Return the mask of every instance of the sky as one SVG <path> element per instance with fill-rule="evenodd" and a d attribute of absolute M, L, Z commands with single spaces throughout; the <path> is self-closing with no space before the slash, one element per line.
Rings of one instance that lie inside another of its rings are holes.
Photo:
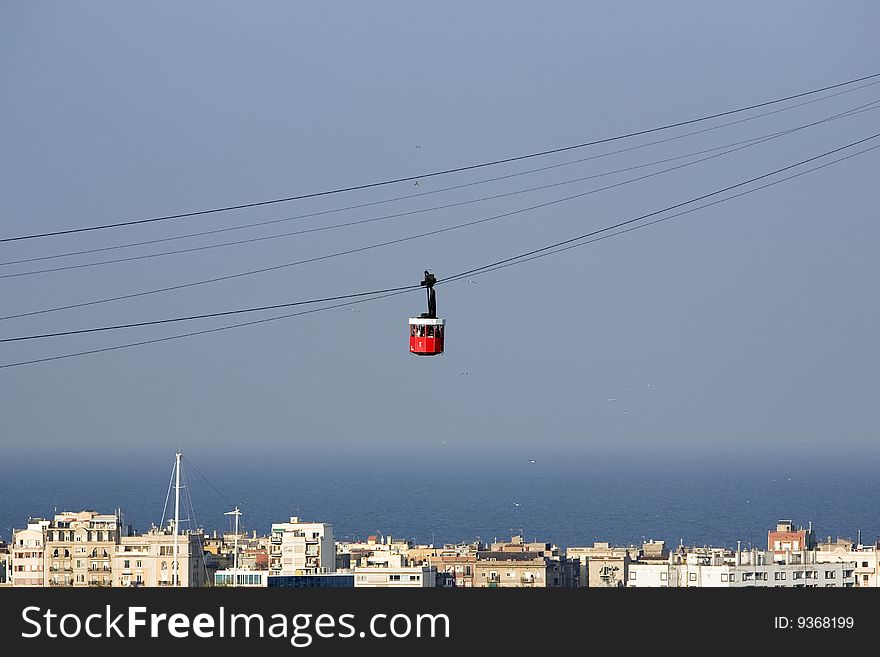
<path fill-rule="evenodd" d="M 382 461 L 407 468 L 537 458 L 565 461 L 610 456 L 631 467 L 645 467 L 656 458 L 878 460 L 877 215 L 875 197 L 880 151 L 873 152 L 710 208 L 558 254 L 437 287 L 438 313 L 447 320 L 446 354 L 424 359 L 408 353 L 407 318 L 426 310 L 423 291 L 195 337 L 0 370 L 4 460 L 35 468 L 45 459 L 101 465 L 151 459 L 170 463 L 176 448 L 203 459 L 224 457 L 250 463 Z M 574 145 L 730 110 L 877 73 L 877 3 L 776 2 L 213 3 L 5 2 L 0 7 L 0 238 L 55 231 L 224 207 L 415 176 Z M 0 338 L 138 322 L 416 285 L 429 268 L 439 279 L 661 209 L 870 136 L 878 130 L 876 110 L 822 123 L 674 171 L 532 210 L 525 209 L 693 161 L 693 154 L 810 124 L 880 99 L 880 84 L 748 121 L 620 153 L 610 152 L 756 115 L 759 111 L 539 158 L 353 192 L 112 229 L 0 243 L 0 276 L 369 220 L 374 221 L 227 247 L 1 279 L 3 317 L 125 295 L 335 254 L 499 215 L 477 225 L 211 284 L 0 321 Z M 278 312 L 0 344 L 0 364 L 107 347 L 284 314 Z M 275 224 L 130 248 L 14 264 L 6 263 L 293 217 Z M 598 155 L 602 157 L 527 174 L 523 172 Z M 593 178 L 535 191 L 524 190 L 589 176 Z"/>

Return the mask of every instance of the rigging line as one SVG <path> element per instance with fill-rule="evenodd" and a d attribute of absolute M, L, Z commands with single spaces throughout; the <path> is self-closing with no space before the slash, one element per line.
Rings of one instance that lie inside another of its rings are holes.
<path fill-rule="evenodd" d="M 13 278 L 35 275 L 150 259 L 160 257 L 203 251 L 271 240 L 287 237 L 374 223 L 391 219 L 464 206 L 562 186 L 631 171 L 670 162 L 753 142 L 761 143 L 761 140 L 782 136 L 804 128 L 878 109 L 877 105 L 880 100 L 875 100 L 847 111 L 802 126 L 685 154 L 610 171 L 548 184 L 453 203 L 336 224 L 271 235 L 142 255 L 35 270 L 0 275 L 0 279 Z"/>
<path fill-rule="evenodd" d="M 186 460 L 189 466 L 223 499 L 225 503 L 231 506 L 235 505 L 203 474 L 196 467 L 188 458 Z"/>
<path fill-rule="evenodd" d="M 875 73 L 824 87 L 735 109 L 615 136 L 543 151 L 417 175 L 287 197 L 220 207 L 209 209 L 92 226 L 0 238 L 0 243 L 34 239 L 114 228 L 170 220 L 293 201 L 373 188 L 398 183 L 423 179 L 540 157 L 657 132 L 747 111 L 846 86 L 878 77 L 880 73 Z"/>
<path fill-rule="evenodd" d="M 697 206 L 674 214 L 620 230 L 616 232 L 604 235 L 585 241 L 568 245 L 552 250 L 533 255 L 478 271 L 465 274 L 458 274 L 444 280 L 444 282 L 455 282 L 467 276 L 478 276 L 483 274 L 562 252 L 640 229 L 678 217 L 746 195 L 827 167 L 879 148 L 879 144 L 808 169 L 745 191 Z"/>
<path fill-rule="evenodd" d="M 410 285 L 400 287 L 357 293 L 304 301 L 291 302 L 264 306 L 179 317 L 83 329 L 60 332 L 0 339 L 0 343 L 13 342 L 35 339 L 58 337 L 73 335 L 149 326 L 241 314 L 266 311 L 338 300 L 375 295 L 387 292 L 416 290 L 422 289 L 422 285 Z"/>
<path fill-rule="evenodd" d="M 863 85 L 792 105 L 736 120 L 665 138 L 564 162 L 513 173 L 427 191 L 343 207 L 280 218 L 162 238 L 134 242 L 4 262 L 0 262 L 0 267 L 115 250 L 155 244 L 240 230 L 309 218 L 417 198 L 499 181 L 568 166 L 669 142 L 739 124 L 823 101 L 879 84 L 880 80 L 876 80 Z"/>
<path fill-rule="evenodd" d="M 407 291 L 397 291 L 380 296 L 340 303 L 335 305 L 246 322 L 160 338 L 65 354 L 0 365 L 0 369 L 53 361 L 173 340 L 201 335 L 273 321 L 376 300 L 402 294 Z M 647 215 L 642 218 L 658 214 L 747 184 L 865 142 L 878 137 L 880 133 L 797 163 L 694 199 L 685 203 L 681 203 Z M 444 281 L 451 282 L 465 276 L 493 268 L 499 269 L 504 265 L 518 259 L 552 249 L 603 231 L 595 232 L 552 245 L 449 277 Z M 792 176 L 776 181 L 772 181 L 754 190 L 748 190 L 723 200 L 729 200 L 768 187 L 775 185 L 798 176 Z M 814 171 L 876 148 L 872 147 L 856 153 L 848 157 L 843 157 L 809 170 Z M 629 224 L 632 220 L 619 223 L 605 230 Z"/>
<path fill-rule="evenodd" d="M 436 235 L 496 220 L 565 202 L 663 174 L 760 144 L 775 138 L 781 135 L 771 135 L 760 140 L 689 162 L 638 177 L 527 207 L 418 234 L 396 239 L 282 264 L 203 280 L 118 296 L 0 317 L 0 321 L 101 304 L 183 289 L 287 268 L 370 250 Z M 828 120 L 824 119 L 813 124 L 807 124 L 791 130 L 793 132 Z"/>
<path fill-rule="evenodd" d="M 182 470 L 181 474 L 186 491 L 186 503 L 188 510 L 190 535 L 197 532 L 198 527 L 198 523 L 195 512 L 194 505 L 187 479 L 187 474 L 185 470 Z"/>
<path fill-rule="evenodd" d="M 174 472 L 175 466 L 172 466 L 171 478 L 169 482 L 169 487 L 166 495 L 165 504 L 163 508 L 162 517 L 160 523 L 160 528 L 164 527 L 165 521 L 165 515 L 167 510 L 168 504 L 170 497 L 170 493 L 174 480 Z"/>

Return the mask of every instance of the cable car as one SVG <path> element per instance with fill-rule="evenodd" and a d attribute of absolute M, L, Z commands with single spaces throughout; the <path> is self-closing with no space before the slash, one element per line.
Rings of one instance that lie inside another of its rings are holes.
<path fill-rule="evenodd" d="M 444 347 L 445 327 L 446 319 L 436 317 L 436 299 L 433 287 L 436 282 L 436 277 L 426 270 L 424 279 L 420 284 L 426 287 L 427 295 L 428 312 L 416 317 L 409 317 L 410 339 L 410 353 L 417 355 L 430 356 L 442 354 Z"/>

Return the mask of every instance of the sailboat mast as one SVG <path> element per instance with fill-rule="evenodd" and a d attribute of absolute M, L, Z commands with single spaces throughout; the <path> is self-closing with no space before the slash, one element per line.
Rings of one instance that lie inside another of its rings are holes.
<path fill-rule="evenodd" d="M 181 453 L 177 451 L 175 461 L 175 505 L 174 528 L 173 561 L 173 577 L 172 582 L 175 587 L 179 586 L 179 547 L 178 545 L 179 531 L 180 475 L 180 467 Z"/>

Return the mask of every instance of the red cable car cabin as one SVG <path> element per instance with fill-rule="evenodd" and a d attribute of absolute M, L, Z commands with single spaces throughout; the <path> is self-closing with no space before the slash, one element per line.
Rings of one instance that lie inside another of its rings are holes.
<path fill-rule="evenodd" d="M 417 355 L 437 355 L 443 353 L 445 319 L 439 318 L 430 318 L 416 317 L 409 318 L 410 334 L 410 352 Z"/>
<path fill-rule="evenodd" d="M 426 287 L 428 307 L 428 312 L 416 317 L 409 318 L 410 336 L 410 353 L 417 355 L 424 355 L 429 356 L 442 354 L 444 349 L 445 319 L 436 317 L 436 300 L 433 286 L 436 282 L 436 277 L 426 270 L 425 278 L 420 284 Z"/>

